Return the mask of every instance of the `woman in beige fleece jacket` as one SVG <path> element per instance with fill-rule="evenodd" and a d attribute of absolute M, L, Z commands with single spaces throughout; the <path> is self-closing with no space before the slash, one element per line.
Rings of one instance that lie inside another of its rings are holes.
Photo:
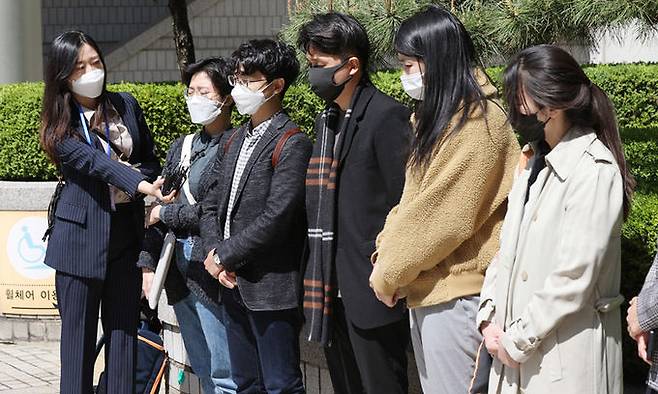
<path fill-rule="evenodd" d="M 371 285 L 380 300 L 390 306 L 404 297 L 410 310 L 412 338 L 416 360 L 424 392 L 454 394 L 468 392 L 477 352 L 482 339 L 475 325 L 480 291 L 488 263 L 496 253 L 501 223 L 505 213 L 505 201 L 512 184 L 514 171 L 519 155 L 519 146 L 500 105 L 490 99 L 497 93 L 483 73 L 477 71 L 478 60 L 471 40 L 461 23 L 449 11 L 437 6 L 430 7 L 403 22 L 396 36 L 396 49 L 403 68 L 402 82 L 406 92 L 417 100 L 414 116 L 414 135 L 403 194 L 399 205 L 391 211 L 377 240 Z"/>

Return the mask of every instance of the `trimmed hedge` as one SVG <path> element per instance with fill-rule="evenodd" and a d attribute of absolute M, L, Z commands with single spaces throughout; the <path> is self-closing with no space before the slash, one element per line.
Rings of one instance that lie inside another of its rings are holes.
<path fill-rule="evenodd" d="M 172 141 L 182 134 L 189 133 L 194 126 L 191 123 L 183 95 L 183 86 L 177 83 L 149 84 L 122 83 L 111 85 L 109 89 L 116 92 L 129 92 L 137 99 L 144 113 L 156 145 L 156 154 L 163 162 L 166 157 L 166 153 Z"/>
<path fill-rule="evenodd" d="M 624 128 L 637 128 L 658 127 L 658 64 L 646 64 L 644 65 L 604 65 L 587 67 L 585 70 L 588 76 L 607 93 L 615 105 L 618 119 L 620 126 Z"/>
<path fill-rule="evenodd" d="M 627 162 L 637 181 L 637 191 L 641 192 L 658 194 L 658 128 L 628 128 L 622 130 L 622 139 L 624 143 L 624 151 Z"/>
<path fill-rule="evenodd" d="M 39 145 L 38 131 L 40 122 L 41 100 L 43 92 L 43 83 L 23 83 L 22 84 L 6 85 L 0 87 L 0 180 L 41 180 L 54 179 L 54 166 L 49 163 Z"/>
<path fill-rule="evenodd" d="M 638 293 L 655 252 L 658 233 L 658 65 L 608 65 L 586 67 L 586 73 L 611 97 L 616 107 L 627 161 L 639 184 L 631 214 L 623 228 L 622 237 L 622 254 L 623 262 L 622 293 L 629 299 Z M 0 180 L 54 180 L 54 166 L 48 163 L 37 142 L 43 83 L 0 84 Z M 158 157 L 163 159 L 170 143 L 175 138 L 190 131 L 191 127 L 180 84 L 174 83 L 146 84 L 122 83 L 109 86 L 111 91 L 127 91 L 135 96 L 143 109 L 155 140 Z M 293 119 L 312 137 L 312 126 L 316 115 L 323 107 L 322 101 L 302 82 L 290 87 L 283 104 Z M 411 102 L 400 86 L 398 72 L 384 71 L 371 75 L 373 83 L 384 92 L 405 103 Z M 633 345 L 625 335 L 624 344 L 626 377 L 640 383 L 646 375 L 645 369 L 635 356 Z M 502 67 L 487 69 L 496 85 L 500 85 Z M 234 112 L 233 122 L 237 125 L 247 120 Z"/>
<path fill-rule="evenodd" d="M 585 72 L 591 80 L 605 91 L 615 105 L 619 124 L 623 128 L 637 128 L 658 127 L 658 64 L 632 64 L 628 65 L 593 65 L 584 67 Z M 500 89 L 501 85 L 503 67 L 491 67 L 486 71 Z"/>
<path fill-rule="evenodd" d="M 633 382 L 639 385 L 643 384 L 648 372 L 648 366 L 637 357 L 636 343 L 626 334 L 626 322 L 625 318 L 629 300 L 638 295 L 644 282 L 645 277 L 652 263 L 656 250 L 656 240 L 658 236 L 658 194 L 644 194 L 639 192 L 635 194 L 632 210 L 622 229 L 622 259 L 621 292 L 627 300 L 621 307 L 622 325 L 623 360 L 624 364 L 624 378 L 626 382 Z"/>
<path fill-rule="evenodd" d="M 658 65 L 603 65 L 585 68 L 588 75 L 609 94 L 617 108 L 619 123 L 623 129 L 631 128 L 626 152 L 644 191 L 657 192 L 658 168 L 656 164 L 657 141 L 658 119 Z M 22 83 L 0 86 L 0 180 L 35 180 L 54 179 L 54 167 L 48 163 L 38 145 L 38 129 L 43 83 Z M 135 96 L 144 110 L 155 139 L 158 157 L 163 158 L 170 142 L 179 135 L 189 132 L 191 126 L 179 84 L 173 83 L 147 84 L 122 83 L 109 86 L 112 91 L 128 91 Z M 305 83 L 298 83 L 290 87 L 284 102 L 291 116 L 307 133 L 312 134 L 312 127 L 315 116 L 322 109 L 323 103 L 309 88 Z M 373 82 L 384 92 L 405 103 L 411 101 L 402 90 L 398 71 L 382 71 L 372 75 Z M 487 69 L 489 74 L 498 86 L 500 82 L 501 67 Z M 234 115 L 234 123 L 239 124 L 247 118 Z M 626 139 L 627 130 L 622 136 Z M 646 131 L 648 127 L 656 130 Z"/>

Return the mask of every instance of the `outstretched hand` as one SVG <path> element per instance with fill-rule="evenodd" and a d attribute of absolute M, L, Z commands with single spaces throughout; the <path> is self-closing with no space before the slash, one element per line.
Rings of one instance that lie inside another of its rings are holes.
<path fill-rule="evenodd" d="M 170 193 L 168 195 L 164 196 L 161 189 L 163 184 L 164 184 L 164 178 L 160 178 L 154 182 L 152 186 L 153 186 L 154 190 L 154 194 L 151 194 L 154 196 L 159 200 L 166 204 L 171 202 L 175 199 L 177 192 L 178 191 L 174 190 Z"/>

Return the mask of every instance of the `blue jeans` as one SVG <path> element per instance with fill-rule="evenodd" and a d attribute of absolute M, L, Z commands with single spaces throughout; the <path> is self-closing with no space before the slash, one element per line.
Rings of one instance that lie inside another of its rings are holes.
<path fill-rule="evenodd" d="M 251 311 L 246 308 L 236 287 L 234 290 L 221 289 L 229 328 L 228 335 L 233 378 L 237 385 L 237 394 L 305 394 L 300 364 L 299 332 L 301 327 L 300 313 L 296 308 L 276 311 Z"/>
<path fill-rule="evenodd" d="M 205 305 L 191 292 L 186 298 L 173 305 L 174 311 L 178 320 L 185 347 L 194 373 L 198 376 L 205 394 L 223 394 L 227 393 L 234 394 L 236 390 L 236 386 L 231 377 L 231 371 L 226 328 L 224 307 L 215 305 Z M 189 258 L 187 247 L 183 248 L 182 242 L 177 243 L 176 258 Z"/>

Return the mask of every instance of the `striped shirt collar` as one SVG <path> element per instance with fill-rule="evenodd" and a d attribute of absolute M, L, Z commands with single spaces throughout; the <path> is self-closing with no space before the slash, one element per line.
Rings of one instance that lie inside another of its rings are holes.
<path fill-rule="evenodd" d="M 246 138 L 253 138 L 254 136 L 261 137 L 269 127 L 274 119 L 283 111 L 280 110 L 275 113 L 269 118 L 255 127 L 252 127 L 250 121 L 248 129 L 246 133 Z"/>

